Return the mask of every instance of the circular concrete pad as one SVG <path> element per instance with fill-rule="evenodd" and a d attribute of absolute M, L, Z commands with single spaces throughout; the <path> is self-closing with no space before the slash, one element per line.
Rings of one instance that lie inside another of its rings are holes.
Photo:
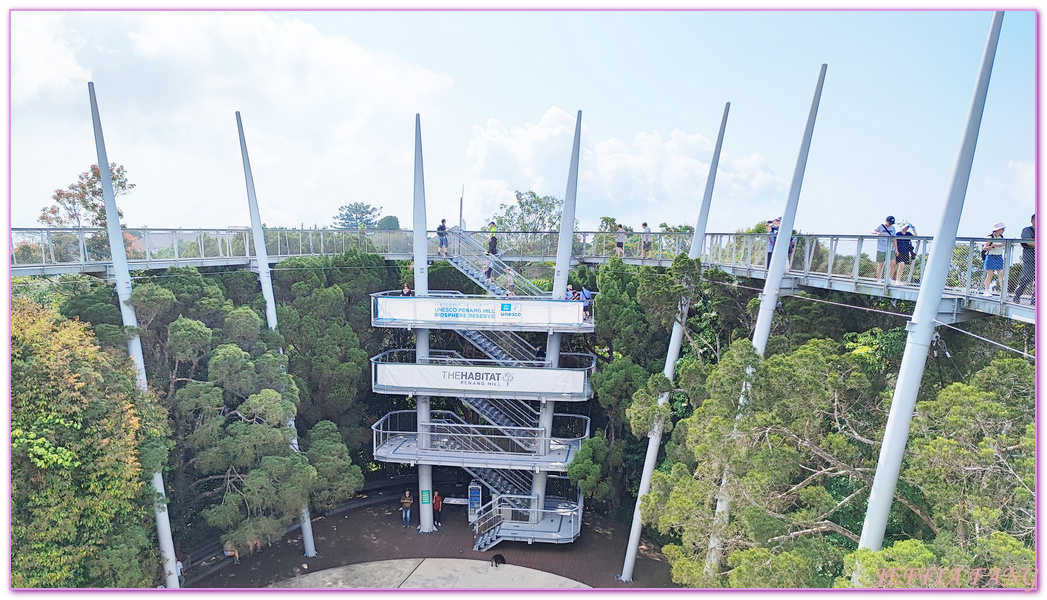
<path fill-rule="evenodd" d="M 551 588 L 559 589 L 574 588 L 589 588 L 590 586 L 564 577 L 532 569 L 507 564 L 495 567 L 488 561 L 462 559 L 426 558 L 388 560 L 337 567 L 314 573 L 306 574 L 272 584 L 271 588 L 387 588 L 418 589 L 479 588 L 518 589 Z"/>

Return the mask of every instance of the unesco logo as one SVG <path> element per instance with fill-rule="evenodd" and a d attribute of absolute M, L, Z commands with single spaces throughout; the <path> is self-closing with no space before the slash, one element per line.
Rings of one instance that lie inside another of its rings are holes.
<path fill-rule="evenodd" d="M 513 306 L 509 303 L 504 303 L 502 304 L 501 305 L 501 311 L 506 312 L 511 312 Z"/>

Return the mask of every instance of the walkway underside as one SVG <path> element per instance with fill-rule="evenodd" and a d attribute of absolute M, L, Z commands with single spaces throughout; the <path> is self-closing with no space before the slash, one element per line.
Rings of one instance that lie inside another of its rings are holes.
<path fill-rule="evenodd" d="M 1035 306 L 1003 301 L 1000 296 L 964 296 L 962 289 L 951 289 L 947 287 L 944 292 L 940 307 L 938 320 L 944 323 L 958 322 L 991 315 L 996 315 L 1028 323 L 1035 323 Z M 787 273 L 782 280 L 782 294 L 788 294 L 790 290 L 805 289 L 832 290 L 915 302 L 919 294 L 919 286 L 912 284 L 885 284 L 872 278 L 853 279 L 820 275 L 794 275 Z M 722 270 L 734 276 L 762 280 L 767 279 L 764 269 L 716 265 Z"/>

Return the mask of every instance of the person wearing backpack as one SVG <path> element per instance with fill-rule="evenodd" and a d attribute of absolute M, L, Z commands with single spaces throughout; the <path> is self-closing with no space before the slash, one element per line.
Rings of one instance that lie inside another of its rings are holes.
<path fill-rule="evenodd" d="M 441 219 L 441 223 L 437 228 L 438 244 L 438 253 L 440 256 L 447 257 L 448 245 L 448 240 L 446 223 L 446 219 Z"/>
<path fill-rule="evenodd" d="M 983 284 L 983 295 L 989 296 L 993 294 L 991 286 L 994 278 L 998 277 L 1002 288 L 1003 253 L 1005 244 L 1001 241 L 994 241 L 994 239 L 998 239 L 1002 240 L 1005 227 L 1004 222 L 998 222 L 993 225 L 993 232 L 987 237 L 994 238 L 984 243 L 982 249 L 986 274 Z"/>

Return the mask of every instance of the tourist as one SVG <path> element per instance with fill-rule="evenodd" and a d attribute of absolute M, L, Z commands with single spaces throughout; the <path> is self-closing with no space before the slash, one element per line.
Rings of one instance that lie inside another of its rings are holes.
<path fill-rule="evenodd" d="M 983 294 L 987 296 L 992 295 L 992 288 L 995 287 L 993 279 L 998 277 L 1002 289 L 1002 279 L 1004 244 L 1002 241 L 997 242 L 991 240 L 984 243 L 982 249 L 984 256 L 984 263 L 986 274 L 983 284 Z M 989 237 L 1002 240 L 1005 227 L 1004 222 L 998 222 L 993 225 L 993 230 Z"/>
<path fill-rule="evenodd" d="M 414 501 L 409 489 L 404 491 L 404 493 L 400 500 L 402 513 L 403 528 L 405 528 L 409 525 L 410 521 L 411 508 Z"/>
<path fill-rule="evenodd" d="M 1031 304 L 1035 306 L 1035 214 L 1033 214 L 1031 220 L 1031 225 L 1024 228 L 1021 234 L 1022 258 L 1022 271 L 1013 298 L 1013 303 L 1020 303 L 1021 296 L 1029 284 L 1033 284 L 1032 289 Z"/>
<path fill-rule="evenodd" d="M 438 491 L 434 491 L 433 498 L 433 506 L 434 524 L 437 528 L 441 526 L 441 519 L 443 499 Z"/>
<path fill-rule="evenodd" d="M 616 241 L 616 253 L 618 257 L 625 257 L 624 249 L 624 245 L 626 238 L 626 232 L 621 224 L 617 224 Z"/>
<path fill-rule="evenodd" d="M 441 224 L 437 227 L 438 245 L 438 255 L 447 257 L 448 240 L 446 223 L 446 219 L 441 219 Z"/>
<path fill-rule="evenodd" d="M 895 263 L 895 272 L 891 275 L 895 282 L 899 284 L 903 282 L 905 268 L 915 258 L 916 254 L 913 241 L 904 238 L 915 236 L 915 229 L 911 224 L 907 223 L 897 232 L 895 243 L 896 244 Z"/>
<path fill-rule="evenodd" d="M 890 256 L 896 253 L 896 244 L 894 239 L 895 233 L 895 218 L 892 216 L 887 216 L 885 222 L 872 231 L 873 234 L 879 236 L 890 236 L 890 242 L 886 239 L 882 237 L 877 241 L 877 271 L 876 278 L 880 279 L 883 274 L 884 265 L 890 260 L 891 262 L 891 268 L 887 271 L 889 276 L 894 264 Z M 888 247 L 890 244 L 890 252 Z"/>

